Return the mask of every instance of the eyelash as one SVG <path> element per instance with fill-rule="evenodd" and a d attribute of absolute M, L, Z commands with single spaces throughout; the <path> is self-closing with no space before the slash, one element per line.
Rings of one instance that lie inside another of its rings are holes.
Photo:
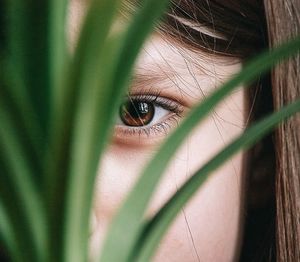
<path fill-rule="evenodd" d="M 131 100 L 139 102 L 153 103 L 154 106 L 157 106 L 169 111 L 171 113 L 167 115 L 165 119 L 157 123 L 151 124 L 145 126 L 137 127 L 131 127 L 124 125 L 117 125 L 117 136 L 123 136 L 127 137 L 136 136 L 140 137 L 145 136 L 149 137 L 158 135 L 162 134 L 167 135 L 172 128 L 177 125 L 184 111 L 184 106 L 170 98 L 162 97 L 159 92 L 154 94 L 130 94 L 127 96 L 127 100 Z"/>

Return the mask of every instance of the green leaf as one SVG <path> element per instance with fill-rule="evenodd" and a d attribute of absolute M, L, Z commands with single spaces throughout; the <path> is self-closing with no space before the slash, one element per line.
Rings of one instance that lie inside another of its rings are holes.
<path fill-rule="evenodd" d="M 43 260 L 46 249 L 46 222 L 41 198 L 38 192 L 38 189 L 32 178 L 33 170 L 32 165 L 26 157 L 24 145 L 21 141 L 21 137 L 18 133 L 18 128 L 16 127 L 11 115 L 3 108 L 3 104 L 0 105 L 0 162 L 1 166 L 0 187 L 0 194 L 1 200 L 7 211 L 12 222 L 18 242 L 22 243 L 22 252 L 28 253 L 28 257 L 33 261 L 39 261 Z"/>
<path fill-rule="evenodd" d="M 74 57 L 70 64 L 70 68 L 63 85 L 63 89 L 60 93 L 59 99 L 55 100 L 55 105 L 52 112 L 50 149 L 48 153 L 46 173 L 47 177 L 49 214 L 51 219 L 50 230 L 50 237 L 52 246 L 49 253 L 49 260 L 62 261 L 84 261 L 87 253 L 89 215 L 92 196 L 93 183 L 96 172 L 95 164 L 90 161 L 96 158 L 98 154 L 91 155 L 88 151 L 95 153 L 95 138 L 105 140 L 97 128 L 98 124 L 103 122 L 99 116 L 95 122 L 92 118 L 97 115 L 97 107 L 101 106 L 101 100 L 99 94 L 103 94 L 105 100 L 105 90 L 101 90 L 100 82 L 107 66 L 103 62 L 103 55 L 106 51 L 105 43 L 120 1 L 116 0 L 94 0 L 91 4 L 85 20 Z M 103 125 L 104 131 L 107 126 Z M 79 162 L 76 161 L 79 155 Z M 93 169 L 93 174 L 89 171 Z"/>
<path fill-rule="evenodd" d="M 28 17 L 34 9 L 33 5 L 29 7 L 25 4 L 14 0 L 8 1 L 1 5 L 7 15 L 3 25 L 3 45 L 1 50 L 0 65 L 0 102 L 4 105 L 5 109 L 10 112 L 11 118 L 16 126 L 19 133 L 20 139 L 24 144 L 25 153 L 38 169 L 36 173 L 32 173 L 31 176 L 37 183 L 41 184 L 41 167 L 42 161 L 41 156 L 43 152 L 43 144 L 45 136 L 45 125 L 43 129 L 37 112 L 42 112 L 36 109 L 36 104 L 32 102 L 33 81 L 39 82 L 32 78 L 39 79 L 39 77 L 33 74 L 30 76 L 26 75 L 31 69 L 34 70 L 34 54 L 39 49 L 40 45 L 34 45 L 33 40 L 38 41 L 38 38 L 32 39 L 31 33 L 35 32 L 34 28 L 29 33 L 26 26 L 34 22 L 31 20 L 39 18 Z M 42 58 L 35 63 L 42 63 Z M 27 34 L 25 38 L 22 34 Z M 42 67 L 37 64 L 36 67 Z M 42 90 L 39 85 L 38 89 Z"/>
<path fill-rule="evenodd" d="M 201 105 L 195 107 L 190 114 L 167 140 L 143 172 L 141 177 L 136 184 L 123 205 L 112 222 L 103 251 L 106 254 L 112 254 L 108 259 L 102 261 L 128 261 L 128 251 L 134 252 L 135 244 L 142 229 L 142 219 L 151 197 L 163 172 L 167 166 L 171 158 L 184 139 L 199 122 L 202 119 L 224 98 L 235 89 L 242 85 L 246 86 L 257 77 L 264 73 L 278 61 L 298 52 L 300 48 L 300 37 L 272 51 L 263 54 L 251 62 L 237 75 L 225 84 L 204 101 Z"/>
<path fill-rule="evenodd" d="M 56 101 L 60 99 L 61 95 L 61 91 L 63 90 L 62 82 L 63 78 L 63 74 L 67 71 L 66 68 L 69 64 L 69 60 L 66 42 L 67 44 L 66 34 L 67 22 L 66 20 L 67 16 L 67 12 L 69 1 L 65 0 L 50 0 L 49 3 L 49 20 L 48 24 L 49 28 L 49 68 L 51 91 L 52 102 L 51 106 L 55 106 L 57 102 Z"/>
<path fill-rule="evenodd" d="M 20 261 L 22 252 L 19 248 L 16 241 L 14 232 L 12 224 L 9 218 L 7 210 L 5 210 L 5 208 L 0 198 L 0 235 L 1 245 L 5 246 L 8 251 L 9 251 L 10 255 L 14 257 L 14 261 Z"/>
<path fill-rule="evenodd" d="M 50 66 L 49 59 L 50 55 L 49 51 L 48 32 L 48 21 L 49 9 L 48 5 L 50 1 L 34 1 L 12 0 L 6 2 L 7 10 L 8 24 L 7 29 L 9 56 L 9 67 L 16 81 L 12 87 L 14 92 L 18 92 L 21 88 L 22 92 L 26 92 L 32 104 L 39 123 L 42 128 L 44 139 L 46 136 L 49 118 L 50 84 Z"/>
<path fill-rule="evenodd" d="M 298 101 L 288 105 L 277 112 L 262 120 L 251 127 L 247 128 L 245 132 L 233 142 L 215 156 L 193 175 L 175 194 L 160 210 L 149 222 L 145 224 L 140 238 L 137 242 L 134 257 L 131 261 L 137 261 L 144 262 L 150 260 L 158 246 L 164 234 L 178 213 L 191 197 L 196 193 L 199 188 L 206 180 L 212 172 L 218 168 L 242 149 L 246 150 L 253 145 L 260 139 L 273 129 L 275 126 L 286 118 L 300 111 L 300 99 Z"/>
<path fill-rule="evenodd" d="M 30 179 L 32 179 L 36 185 L 42 185 L 42 160 L 39 158 L 42 154 L 41 143 L 42 145 L 42 132 L 35 115 L 34 110 L 25 90 L 19 89 L 18 92 L 13 92 L 12 87 L 15 82 L 10 80 L 15 76 L 8 70 L 6 70 L 7 66 L 3 58 L 0 62 L 0 102 L 1 110 L 4 110 L 10 117 L 10 121 L 12 121 L 15 129 L 15 131 L 24 150 L 24 156 L 27 160 L 26 161 L 30 162 L 33 168 L 34 172 L 30 174 Z M 4 132 L 9 132 L 9 130 L 4 130 Z"/>
<path fill-rule="evenodd" d="M 87 239 L 89 217 L 93 194 L 93 189 L 99 163 L 100 156 L 104 149 L 108 139 L 109 131 L 113 123 L 113 118 L 116 113 L 122 97 L 129 83 L 131 72 L 139 52 L 148 34 L 154 26 L 154 21 L 156 21 L 162 12 L 166 4 L 159 3 L 160 11 L 143 17 L 140 13 L 134 18 L 134 22 L 130 25 L 128 31 L 124 36 L 121 33 L 121 38 L 112 34 L 105 42 L 104 48 L 99 50 L 99 56 L 95 56 L 95 50 L 92 57 L 88 57 L 89 71 L 80 80 L 82 83 L 82 88 L 79 96 L 77 109 L 74 118 L 74 132 L 72 140 L 72 152 L 70 162 L 70 177 L 66 208 L 66 238 L 65 242 L 68 246 L 66 250 L 70 250 L 67 256 L 70 260 L 78 259 L 78 255 L 74 254 L 75 241 L 80 241 L 80 239 Z M 93 43 L 91 39 L 88 43 Z"/>
<path fill-rule="evenodd" d="M 27 239 L 27 252 L 37 253 L 38 261 L 44 260 L 45 250 L 45 210 L 41 210 L 44 200 L 43 190 L 42 167 L 48 130 L 51 94 L 51 88 L 58 84 L 61 78 L 66 58 L 65 23 L 67 0 L 51 1 L 28 1 L 14 0 L 6 1 L 4 5 L 7 16 L 7 23 L 4 31 L 7 43 L 3 52 L 4 59 L 1 58 L 1 65 L 7 65 L 0 70 L 6 73 L 1 77 L 1 88 L 0 93 L 1 109 L 6 122 L 3 126 L 2 133 L 3 143 L 8 151 L 2 152 L 1 160 L 9 158 L 10 165 L 5 175 L 10 178 L 5 182 L 10 184 L 11 188 L 20 188 L 20 192 L 16 190 L 16 201 L 23 204 L 10 215 L 19 216 L 19 224 L 14 223 L 14 227 L 22 227 L 15 232 L 22 235 L 17 239 Z M 27 234 L 21 228 L 28 228 Z M 4 129 L 5 125 L 14 129 Z M 11 156 L 6 152 L 12 152 Z M 7 202 L 8 206 L 12 204 Z M 37 251 L 29 251 L 32 249 Z"/>

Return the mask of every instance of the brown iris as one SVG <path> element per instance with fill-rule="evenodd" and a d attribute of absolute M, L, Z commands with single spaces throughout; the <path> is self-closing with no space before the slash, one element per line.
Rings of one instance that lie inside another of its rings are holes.
<path fill-rule="evenodd" d="M 134 126 L 136 127 L 148 125 L 152 120 L 154 116 L 155 110 L 153 103 L 135 100 L 131 100 L 133 101 L 125 101 L 120 108 L 120 116 L 123 123 L 128 126 Z"/>

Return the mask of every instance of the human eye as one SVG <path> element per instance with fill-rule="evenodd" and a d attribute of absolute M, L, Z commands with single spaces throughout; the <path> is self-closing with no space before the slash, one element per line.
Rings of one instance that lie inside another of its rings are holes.
<path fill-rule="evenodd" d="M 168 134 L 178 123 L 185 109 L 183 105 L 173 99 L 157 94 L 139 94 L 131 95 L 129 94 L 123 101 L 119 108 L 118 114 L 115 127 L 115 137 L 124 141 L 125 142 L 132 142 L 132 140 L 137 140 L 134 142 L 144 142 L 140 139 L 152 140 L 158 138 L 162 138 Z"/>

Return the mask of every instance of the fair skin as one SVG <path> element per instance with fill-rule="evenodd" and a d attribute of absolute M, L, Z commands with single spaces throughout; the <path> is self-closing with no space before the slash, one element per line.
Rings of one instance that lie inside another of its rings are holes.
<path fill-rule="evenodd" d="M 92 259 L 98 254 L 109 224 L 125 196 L 136 181 L 142 169 L 151 158 L 168 135 L 172 132 L 193 106 L 238 71 L 242 67 L 240 62 L 222 58 L 210 57 L 205 54 L 192 52 L 182 45 L 167 39 L 158 34 L 154 34 L 147 42 L 137 62 L 134 78 L 130 91 L 131 99 L 138 97 L 154 107 L 153 120 L 146 126 L 138 126 L 134 127 L 126 125 L 120 116 L 117 120 L 113 138 L 100 164 L 99 173 L 95 187 L 94 205 L 92 215 L 90 242 Z M 234 261 L 238 253 L 243 221 L 243 194 L 245 185 L 245 176 L 242 171 L 243 155 L 239 154 L 215 172 L 187 205 L 183 208 L 162 242 L 153 262 L 184 261 Z M 242 132 L 246 121 L 245 111 L 246 105 L 243 91 L 237 91 L 220 104 L 211 115 L 190 134 L 172 160 L 147 211 L 147 216 L 153 215 L 180 186 L 200 167 L 211 157 Z M 70 11 L 70 35 L 75 38 L 81 15 L 84 7 L 73 1 Z M 161 107 L 161 101 L 172 105 L 172 110 Z M 173 113 L 175 107 L 178 112 Z M 150 98 L 152 102 L 145 101 Z"/>

